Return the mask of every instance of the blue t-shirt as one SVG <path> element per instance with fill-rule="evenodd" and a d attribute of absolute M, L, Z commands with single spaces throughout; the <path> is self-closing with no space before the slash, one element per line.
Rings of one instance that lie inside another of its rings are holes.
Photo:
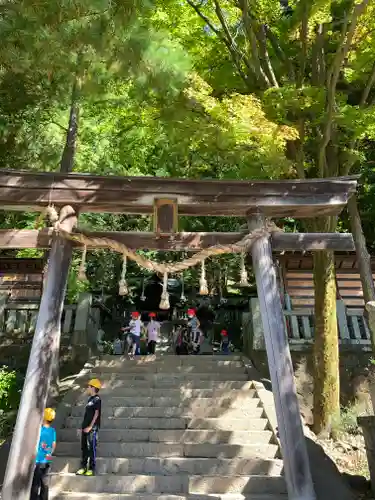
<path fill-rule="evenodd" d="M 188 325 L 194 333 L 195 332 L 198 330 L 198 323 L 199 325 L 198 319 L 195 315 L 194 317 L 190 318 L 188 322 Z"/>
<path fill-rule="evenodd" d="M 52 446 L 56 441 L 56 432 L 53 427 L 49 427 L 41 426 L 40 437 L 38 446 L 36 459 L 36 463 L 48 463 L 52 460 L 46 458 L 52 454 Z"/>

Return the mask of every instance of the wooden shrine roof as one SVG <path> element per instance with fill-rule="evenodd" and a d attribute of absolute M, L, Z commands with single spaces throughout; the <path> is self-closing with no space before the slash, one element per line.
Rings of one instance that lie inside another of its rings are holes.
<path fill-rule="evenodd" d="M 42 292 L 43 273 L 45 264 L 44 259 L 34 258 L 20 258 L 0 257 L 0 291 L 9 293 L 10 300 L 39 300 Z"/>
<path fill-rule="evenodd" d="M 357 177 L 346 177 L 326 179 L 268 181 L 248 180 L 244 181 L 222 180 L 201 180 L 152 177 L 134 177 L 96 176 L 85 174 L 40 173 L 9 171 L 1 170 L 0 175 L 0 205 L 3 209 L 24 211 L 29 210 L 40 211 L 51 203 L 57 206 L 71 205 L 83 212 L 98 212 L 152 214 L 154 198 L 165 198 L 176 199 L 178 203 L 178 214 L 185 215 L 243 216 L 260 209 L 265 215 L 277 217 L 287 216 L 301 218 L 340 213 L 357 187 Z"/>
<path fill-rule="evenodd" d="M 293 308 L 310 307 L 314 306 L 313 255 L 303 255 L 299 252 L 294 253 L 282 255 L 278 256 L 282 278 L 284 290 L 289 296 L 291 300 L 291 304 Z M 346 306 L 354 308 L 364 307 L 363 293 L 358 265 L 357 257 L 355 253 L 344 253 L 346 254 L 335 253 L 335 259 L 337 294 L 337 298 L 341 298 Z M 371 257 L 371 266 L 373 273 L 373 277 L 375 280 L 375 257 Z"/>

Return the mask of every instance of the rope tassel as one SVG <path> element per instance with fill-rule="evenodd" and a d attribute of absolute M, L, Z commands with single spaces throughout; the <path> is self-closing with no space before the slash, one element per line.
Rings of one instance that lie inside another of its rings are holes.
<path fill-rule="evenodd" d="M 187 299 L 184 293 L 184 277 L 182 273 L 181 282 L 181 291 L 180 302 L 186 302 L 187 300 Z"/>
<path fill-rule="evenodd" d="M 140 299 L 142 302 L 146 301 L 145 290 L 145 280 L 143 277 L 142 282 L 142 293 Z"/>
<path fill-rule="evenodd" d="M 199 284 L 200 282 L 200 287 L 199 294 L 202 295 L 208 295 L 208 287 L 206 278 L 205 265 L 205 261 L 204 259 L 201 263 L 201 274 Z"/>
<path fill-rule="evenodd" d="M 161 300 L 159 306 L 159 308 L 163 310 L 167 310 L 170 308 L 169 295 L 168 290 L 167 292 L 168 280 L 168 274 L 166 271 L 163 276 L 163 287 L 161 296 Z"/>
<path fill-rule="evenodd" d="M 87 250 L 87 246 L 85 245 L 82 252 L 82 256 L 80 265 L 78 273 L 78 280 L 83 281 L 87 281 L 86 270 L 86 264 Z"/>
<path fill-rule="evenodd" d="M 126 280 L 127 261 L 127 257 L 124 253 L 123 258 L 123 262 L 121 276 L 119 283 L 119 294 L 120 296 L 124 296 L 129 294 L 128 286 Z"/>
<path fill-rule="evenodd" d="M 250 286 L 248 280 L 248 276 L 245 264 L 245 254 L 246 253 L 242 252 L 240 258 L 241 256 L 241 262 L 240 281 L 240 286 L 242 287 L 246 287 Z"/>

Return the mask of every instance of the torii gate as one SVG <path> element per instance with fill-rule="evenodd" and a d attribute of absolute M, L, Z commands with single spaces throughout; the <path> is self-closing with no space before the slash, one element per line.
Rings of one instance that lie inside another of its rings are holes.
<path fill-rule="evenodd" d="M 250 231 L 264 227 L 266 217 L 314 218 L 324 215 L 338 215 L 356 190 L 357 177 L 276 181 L 191 180 L 174 178 L 95 176 L 80 174 L 42 173 L 2 171 L 0 175 L 0 203 L 4 210 L 41 211 L 52 204 L 60 208 L 59 227 L 69 233 L 75 229 L 79 212 L 96 212 L 156 214 L 159 222 L 154 233 L 92 233 L 125 243 L 128 247 L 169 250 L 198 250 L 212 245 L 234 243 L 245 235 L 241 233 L 175 233 L 178 215 L 238 216 L 247 218 Z M 270 238 L 266 234 L 254 241 L 251 251 L 259 298 L 269 367 L 277 416 L 289 500 L 316 500 L 314 492 L 294 380 L 292 363 L 283 318 L 283 313 L 271 250 L 354 250 L 354 243 L 351 234 L 292 233 L 273 233 Z M 0 248 L 51 248 L 46 284 L 42 295 L 37 323 L 5 477 L 2 495 L 3 500 L 28 500 L 38 438 L 50 380 L 54 354 L 59 346 L 61 317 L 70 262 L 74 244 L 51 229 L 40 230 L 0 231 Z"/>

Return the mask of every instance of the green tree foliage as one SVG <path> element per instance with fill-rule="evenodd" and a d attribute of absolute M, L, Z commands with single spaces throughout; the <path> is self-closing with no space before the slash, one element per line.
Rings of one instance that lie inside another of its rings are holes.
<path fill-rule="evenodd" d="M 74 170 L 102 174 L 189 176 L 194 177 L 278 177 L 281 170 L 287 176 L 291 165 L 284 155 L 285 143 L 295 132 L 289 127 L 279 127 L 266 118 L 257 97 L 235 93 L 225 96 L 205 81 L 210 71 L 197 72 L 204 66 L 196 66 L 200 49 L 194 44 L 194 31 L 199 31 L 200 48 L 204 46 L 206 36 L 198 22 L 185 7 L 184 16 L 195 22 L 191 33 L 191 52 L 187 52 L 173 28 L 174 20 L 159 8 L 154 10 L 134 4 L 132 10 L 119 9 L 115 4 L 100 0 L 95 7 L 77 3 L 66 8 L 63 3 L 45 4 L 37 12 L 29 2 L 19 2 L 0 20 L 5 34 L 0 89 L 4 98 L 0 107 L 0 165 L 7 168 L 29 168 L 37 170 L 60 170 L 63 148 L 69 129 L 72 110 L 79 116 L 78 137 L 73 140 Z M 121 265 L 119 257 L 108 252 L 89 253 L 88 272 L 94 290 L 104 279 L 105 287 L 115 291 Z M 130 217 L 82 215 L 79 224 L 98 229 L 150 229 L 150 220 L 141 220 L 134 226 Z M 3 227 L 33 227 L 36 214 L 17 216 L 4 214 Z M 79 254 L 73 260 L 69 297 L 73 300 L 81 288 L 75 286 L 74 273 L 79 265 Z M 207 218 L 202 222 L 181 221 L 181 227 L 200 227 L 209 230 L 214 222 Z M 212 39 L 211 59 L 216 52 L 216 41 Z M 233 222 L 221 219 L 221 228 Z M 191 275 L 193 282 L 199 277 L 194 270 Z M 232 71 L 233 81 L 238 81 L 236 74 Z M 24 251 L 17 255 L 31 255 Z M 215 65 L 220 71 L 220 60 Z M 226 67 L 230 70 L 230 60 Z"/>
<path fill-rule="evenodd" d="M 20 399 L 20 395 L 23 382 L 23 377 L 22 375 L 10 370 L 6 367 L 2 367 L 0 370 L 0 440 L 8 435 L 14 424 L 17 409 L 18 409 Z"/>
<path fill-rule="evenodd" d="M 164 43 L 165 38 L 150 28 L 147 13 L 150 8 L 143 3 L 131 2 L 111 2 L 100 0 L 93 3 L 79 2 L 67 4 L 63 2 L 39 2 L 37 6 L 31 2 L 21 0 L 7 5 L 0 20 L 0 29 L 2 33 L 2 53 L 0 57 L 0 95 L 4 98 L 0 107 L 0 143 L 1 165 L 8 167 L 17 161 L 18 167 L 53 169 L 59 164 L 64 140 L 73 124 L 77 129 L 79 116 L 82 107 L 88 105 L 94 107 L 111 93 L 111 88 L 117 81 L 124 82 L 131 78 L 137 81 L 139 85 L 157 85 L 168 81 L 171 88 L 184 78 L 184 68 L 176 66 L 178 58 L 172 46 Z M 66 144 L 74 149 L 76 144 Z"/>
<path fill-rule="evenodd" d="M 214 0 L 203 3 L 186 1 L 201 20 L 203 29 L 215 35 L 222 48 L 221 53 L 229 54 L 233 67 L 242 81 L 243 93 L 257 94 L 266 117 L 278 125 L 294 128 L 296 135 L 287 145 L 287 156 L 293 165 L 294 175 L 301 178 L 345 175 L 359 168 L 361 161 L 359 147 L 363 139 L 372 139 L 374 124 L 373 87 L 375 80 L 375 62 L 372 50 L 375 42 L 374 27 L 374 4 L 368 1 L 326 0 L 312 2 L 305 0 L 285 2 L 274 0 L 251 1 Z M 316 295 L 324 300 L 315 300 L 316 329 L 314 346 L 315 364 L 314 424 L 316 432 L 329 432 L 332 419 L 339 410 L 338 341 L 335 307 L 336 292 L 333 253 L 325 252 L 314 256 Z M 318 231 L 336 231 L 337 219 L 332 217 L 313 220 L 307 226 Z"/>

